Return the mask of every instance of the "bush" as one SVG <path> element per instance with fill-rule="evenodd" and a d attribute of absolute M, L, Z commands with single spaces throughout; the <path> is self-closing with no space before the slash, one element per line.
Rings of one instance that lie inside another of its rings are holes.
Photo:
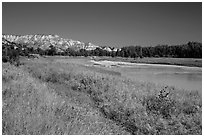
<path fill-rule="evenodd" d="M 15 48 L 9 45 L 6 46 L 9 46 L 5 48 L 5 45 L 3 45 L 4 47 L 2 53 L 2 62 L 10 62 L 10 63 L 15 65 L 18 66 L 20 65 L 19 56 L 19 51 L 15 49 L 13 49 Z"/>
<path fill-rule="evenodd" d="M 176 103 L 178 103 L 174 100 L 170 98 L 160 98 L 157 96 L 153 95 L 151 96 L 147 96 L 149 97 L 145 98 L 143 103 L 145 106 L 148 113 L 151 114 L 162 115 L 164 119 L 165 118 L 171 118 L 172 113 L 176 111 L 175 108 L 176 110 Z"/>
<path fill-rule="evenodd" d="M 9 57 L 7 56 L 2 56 L 2 62 L 6 63 L 7 62 L 9 61 Z"/>

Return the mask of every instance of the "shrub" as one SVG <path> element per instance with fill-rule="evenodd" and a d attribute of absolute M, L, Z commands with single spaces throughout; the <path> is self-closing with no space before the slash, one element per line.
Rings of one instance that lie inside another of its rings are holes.
<path fill-rule="evenodd" d="M 6 48 L 5 45 L 3 45 L 2 58 L 2 62 L 10 62 L 10 63 L 15 65 L 18 66 L 20 65 L 19 56 L 19 51 L 15 49 L 14 49 L 13 45 L 9 46 L 11 45 L 6 45 Z"/>
<path fill-rule="evenodd" d="M 145 98 L 143 104 L 145 105 L 147 112 L 151 114 L 162 115 L 164 119 L 165 118 L 170 118 L 172 113 L 176 111 L 175 108 L 176 110 L 176 103 L 178 103 L 174 100 L 170 98 L 160 98 L 157 96 L 153 95 L 151 96 L 147 96 L 149 97 Z"/>

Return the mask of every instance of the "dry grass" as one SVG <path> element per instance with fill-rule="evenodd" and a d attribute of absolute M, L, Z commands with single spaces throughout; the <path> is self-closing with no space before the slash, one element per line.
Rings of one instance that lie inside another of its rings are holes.
<path fill-rule="evenodd" d="M 90 99 L 85 95 L 74 92 L 69 88 L 64 87 L 60 86 L 61 87 L 60 92 L 69 95 L 64 97 L 60 95 L 57 86 L 53 87 L 50 83 L 40 81 L 37 79 L 32 77 L 26 72 L 21 68 L 17 68 L 8 64 L 3 64 L 3 102 L 3 113 L 2 130 L 3 134 L 15 135 L 20 134 L 73 134 L 124 134 L 125 132 L 121 131 L 120 128 L 111 121 L 100 116 L 97 111 L 90 107 L 88 107 L 89 100 L 85 100 L 86 99 Z M 86 101 L 87 107 L 81 106 Z M 80 99 L 85 98 L 84 101 Z M 68 94 L 72 92 L 72 95 Z"/>
<path fill-rule="evenodd" d="M 3 63 L 3 134 L 202 134 L 202 99 L 199 92 L 179 91 L 172 87 L 167 87 L 171 92 L 167 98 L 161 99 L 157 96 L 162 87 L 149 83 L 134 82 L 123 78 L 118 75 L 111 75 L 103 71 L 91 69 L 77 64 L 68 64 L 45 61 L 34 60 L 26 63 L 19 68 Z"/>

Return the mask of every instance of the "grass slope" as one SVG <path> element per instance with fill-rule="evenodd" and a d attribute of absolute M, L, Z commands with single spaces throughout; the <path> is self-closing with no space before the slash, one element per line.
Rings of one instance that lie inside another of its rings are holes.
<path fill-rule="evenodd" d="M 202 98 L 199 92 L 181 91 L 169 86 L 166 90 L 171 91 L 169 96 L 165 98 L 159 98 L 158 94 L 162 87 L 149 83 L 134 82 L 123 78 L 118 75 L 111 75 L 105 71 L 96 71 L 87 67 L 72 63 L 68 64 L 50 61 L 45 59 L 43 60 L 32 60 L 17 68 L 9 64 L 3 64 L 3 74 L 2 78 L 3 88 L 2 87 L 3 103 L 2 130 L 3 134 L 202 134 Z"/>

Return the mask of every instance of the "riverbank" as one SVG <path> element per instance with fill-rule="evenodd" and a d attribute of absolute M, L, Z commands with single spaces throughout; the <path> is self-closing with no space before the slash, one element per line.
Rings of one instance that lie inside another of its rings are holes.
<path fill-rule="evenodd" d="M 151 64 L 155 64 L 170 65 L 184 66 L 191 67 L 202 67 L 202 59 L 188 58 L 135 58 L 137 59 L 132 58 L 128 58 L 114 57 L 115 58 L 109 57 L 96 57 L 95 56 L 94 61 L 100 61 L 104 60 L 111 61 L 119 61 L 123 62 L 136 63 Z"/>

